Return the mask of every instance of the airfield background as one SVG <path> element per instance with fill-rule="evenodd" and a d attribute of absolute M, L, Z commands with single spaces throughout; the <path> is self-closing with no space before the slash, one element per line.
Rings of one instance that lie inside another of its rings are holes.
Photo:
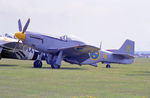
<path fill-rule="evenodd" d="M 102 41 L 102 49 L 118 49 L 122 43 L 126 39 L 131 39 L 136 42 L 135 51 L 142 51 L 142 53 L 136 55 L 140 57 L 146 52 L 144 51 L 150 51 L 150 12 L 149 14 L 150 6 L 150 0 L 91 0 L 41 0 L 0 0 L 0 31 L 2 34 L 7 33 L 14 35 L 18 29 L 17 21 L 20 17 L 24 24 L 28 18 L 33 19 L 28 29 L 32 31 L 37 31 L 41 33 L 59 35 L 73 35 L 78 37 L 88 43 L 99 47 L 100 42 Z M 38 98 L 46 97 L 55 98 L 87 98 L 90 96 L 98 98 L 150 98 L 150 59 L 148 58 L 136 58 L 135 62 L 130 65 L 123 65 L 113 64 L 111 69 L 106 69 L 105 66 L 100 63 L 98 64 L 99 68 L 95 68 L 90 66 L 72 66 L 69 64 L 63 62 L 63 68 L 59 70 L 51 70 L 50 66 L 44 62 L 44 67 L 41 69 L 33 69 L 32 67 L 33 61 L 24 61 L 18 60 L 4 59 L 0 60 L 0 97 L 5 98 L 10 98 L 14 97 L 23 98 Z"/>
<path fill-rule="evenodd" d="M 129 39 L 136 41 L 135 51 L 150 51 L 150 41 L 149 37 L 150 33 L 150 14 L 148 13 L 150 8 L 150 0 L 121 0 L 123 1 L 115 0 L 105 0 L 107 1 L 99 0 L 71 0 L 43 0 L 44 1 L 38 0 L 17 0 L 13 1 L 9 0 L 0 0 L 0 32 L 4 34 L 5 33 L 9 33 L 15 34 L 18 29 L 17 22 L 19 18 L 22 20 L 22 23 L 26 23 L 27 18 L 31 18 L 32 21 L 28 29 L 28 30 L 51 35 L 72 35 L 78 37 L 88 43 L 99 47 L 101 40 L 102 42 L 102 49 L 118 49 L 124 40 Z"/>

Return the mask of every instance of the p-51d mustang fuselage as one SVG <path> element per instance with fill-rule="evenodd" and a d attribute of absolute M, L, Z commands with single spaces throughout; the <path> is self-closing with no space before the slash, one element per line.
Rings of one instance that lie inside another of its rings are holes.
<path fill-rule="evenodd" d="M 119 50 L 111 51 L 103 51 L 96 47 L 89 45 L 88 45 L 81 41 L 75 40 L 72 39 L 66 36 L 63 36 L 58 38 L 50 36 L 40 34 L 28 31 L 26 31 L 30 21 L 30 19 L 29 18 L 23 29 L 22 31 L 22 26 L 20 20 L 18 22 L 19 28 L 19 32 L 18 32 L 15 34 L 16 38 L 17 38 L 23 42 L 23 44 L 27 45 L 41 52 L 38 59 L 36 61 L 35 59 L 34 66 L 36 68 L 41 68 L 42 66 L 41 57 L 44 52 L 46 55 L 46 62 L 51 65 L 51 67 L 55 69 L 60 68 L 61 64 L 62 59 L 63 60 L 69 63 L 74 64 L 82 65 L 86 65 L 88 64 L 93 66 L 97 66 L 97 64 L 95 63 L 101 62 L 108 65 L 105 66 L 108 68 L 110 68 L 110 63 L 127 64 L 131 64 L 134 60 L 134 41 L 128 40 L 125 41 L 125 42 Z"/>

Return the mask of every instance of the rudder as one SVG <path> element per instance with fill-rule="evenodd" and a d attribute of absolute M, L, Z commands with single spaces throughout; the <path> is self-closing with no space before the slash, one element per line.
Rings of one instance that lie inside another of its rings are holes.
<path fill-rule="evenodd" d="M 133 55 L 134 55 L 134 41 L 127 39 L 118 51 L 119 52 L 124 54 Z"/>

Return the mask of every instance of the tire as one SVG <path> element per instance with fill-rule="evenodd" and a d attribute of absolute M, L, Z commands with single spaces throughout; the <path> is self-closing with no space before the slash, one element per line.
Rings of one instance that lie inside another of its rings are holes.
<path fill-rule="evenodd" d="M 53 69 L 60 69 L 60 66 L 56 64 L 52 64 L 51 67 Z"/>
<path fill-rule="evenodd" d="M 110 68 L 110 65 L 108 64 L 107 63 L 106 68 Z"/>
<path fill-rule="evenodd" d="M 36 68 L 41 68 L 42 66 L 42 62 L 40 60 L 36 60 L 34 63 L 33 67 Z"/>

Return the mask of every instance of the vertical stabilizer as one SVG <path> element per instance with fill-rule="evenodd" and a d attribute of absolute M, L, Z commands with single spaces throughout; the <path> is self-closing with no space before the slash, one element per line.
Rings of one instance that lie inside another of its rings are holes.
<path fill-rule="evenodd" d="M 121 47 L 117 52 L 118 52 L 122 54 L 134 55 L 134 41 L 130 40 L 127 39 Z"/>

